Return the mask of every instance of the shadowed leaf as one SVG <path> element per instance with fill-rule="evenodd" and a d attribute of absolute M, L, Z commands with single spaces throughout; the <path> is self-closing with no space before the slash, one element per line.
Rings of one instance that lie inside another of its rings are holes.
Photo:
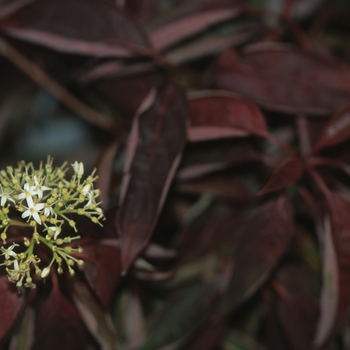
<path fill-rule="evenodd" d="M 110 316 L 97 300 L 86 284 L 75 278 L 72 282 L 73 293 L 72 297 L 76 306 L 79 311 L 81 316 L 84 321 L 86 326 L 99 344 L 102 350 L 115 350 L 119 349 L 117 342 L 117 336 Z"/>
<path fill-rule="evenodd" d="M 234 91 L 268 109 L 280 112 L 293 113 L 305 113 L 315 115 L 322 115 L 331 113 L 349 103 L 350 95 L 350 70 L 334 59 L 325 59 L 314 54 L 305 53 L 291 46 L 277 43 L 266 43 L 253 45 L 245 49 L 243 62 L 233 51 L 229 51 L 220 56 L 214 67 L 213 74 L 214 83 L 219 88 Z"/>
<path fill-rule="evenodd" d="M 104 244 L 100 242 L 93 241 L 89 244 L 83 245 L 83 254 L 87 256 L 84 262 L 82 269 L 88 282 L 102 303 L 106 308 L 108 307 L 116 287 L 120 281 L 121 277 L 120 272 L 121 272 L 120 259 L 120 248 L 113 246 Z"/>
<path fill-rule="evenodd" d="M 134 121 L 128 144 L 125 171 L 120 197 L 121 206 L 116 221 L 117 229 L 121 239 L 122 268 L 125 272 L 135 258 L 147 245 L 151 237 L 170 184 L 179 163 L 186 139 L 186 123 L 188 112 L 187 103 L 183 91 L 177 87 L 169 84 L 160 88 L 156 94 L 154 90 L 145 101 Z"/>
<path fill-rule="evenodd" d="M 86 341 L 88 333 L 78 311 L 72 303 L 60 292 L 58 288 L 53 288 L 49 296 L 45 302 L 38 316 L 36 324 L 36 330 L 35 341 L 33 347 L 34 350 L 48 349 L 57 350 L 65 349 L 70 350 L 77 349 L 81 349 Z"/>
<path fill-rule="evenodd" d="M 220 138 L 247 136 L 251 132 L 255 130 L 266 130 L 266 124 L 265 119 L 259 108 L 252 103 L 237 96 L 226 92 L 221 92 L 207 91 L 193 96 L 190 100 L 190 123 L 188 135 L 190 141 L 201 141 Z"/>
<path fill-rule="evenodd" d="M 6 275 L 0 277 L 0 308 L 1 312 L 0 331 L 0 345 L 14 325 L 22 309 L 24 302 L 24 298 L 23 293 L 19 293 L 12 283 L 10 283 Z"/>
<path fill-rule="evenodd" d="M 97 56 L 132 56 L 133 51 L 148 52 L 149 45 L 146 36 L 127 16 L 111 3 L 94 0 L 38 0 L 16 12 L 0 24 L 0 30 L 14 37 L 45 46 L 62 52 Z M 77 14 L 79 14 L 79 21 L 77 21 Z"/>
<path fill-rule="evenodd" d="M 227 293 L 222 306 L 224 312 L 229 312 L 234 309 L 243 301 L 257 291 L 266 280 L 288 246 L 293 233 L 293 213 L 289 202 L 285 196 L 281 196 L 277 199 L 271 200 L 256 210 L 249 216 L 245 226 L 241 229 L 241 239 L 236 245 L 236 251 L 234 259 L 234 267 Z"/>
<path fill-rule="evenodd" d="M 182 339 L 186 339 L 190 334 L 205 324 L 217 306 L 216 302 L 219 294 L 220 287 L 220 283 L 216 282 L 207 282 L 193 285 L 183 288 L 172 295 L 162 310 L 159 314 L 157 319 L 154 323 L 150 332 L 150 336 L 146 343 L 141 349 L 144 350 L 153 350 Z"/>
<path fill-rule="evenodd" d="M 295 159 L 289 158 L 282 162 L 275 170 L 265 186 L 259 193 L 259 195 L 262 195 L 280 190 L 285 189 L 289 186 L 293 185 L 302 176 L 303 172 L 303 165 L 299 159 Z"/>
<path fill-rule="evenodd" d="M 345 108 L 340 111 L 334 114 L 324 128 L 319 140 L 316 144 L 311 152 L 315 153 L 321 149 L 333 146 L 338 144 L 350 138 L 350 108 Z"/>
<path fill-rule="evenodd" d="M 210 26 L 237 16 L 242 12 L 242 7 L 232 7 L 230 8 L 207 11 L 197 12 L 191 15 L 185 16 L 169 22 L 153 31 L 151 34 L 151 40 L 154 46 L 159 50 L 163 49 L 189 37 L 194 35 Z"/>
<path fill-rule="evenodd" d="M 292 349 L 297 350 L 308 350 L 313 348 L 313 343 L 317 320 L 319 311 L 317 303 L 318 297 L 318 284 L 314 275 L 308 270 L 299 265 L 292 266 L 286 266 L 278 271 L 277 278 L 281 284 L 277 290 L 279 295 L 276 304 L 278 314 L 282 325 Z"/>

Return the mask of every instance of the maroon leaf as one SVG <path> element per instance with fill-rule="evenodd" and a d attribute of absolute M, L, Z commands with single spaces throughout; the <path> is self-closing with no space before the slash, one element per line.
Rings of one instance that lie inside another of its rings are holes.
<path fill-rule="evenodd" d="M 11 36 L 45 46 L 62 52 L 97 56 L 130 56 L 134 52 L 149 53 L 149 44 L 145 35 L 127 16 L 111 3 L 94 0 L 63 0 L 59 1 L 49 0 L 38 0 L 16 12 L 0 24 L 0 29 Z"/>
<path fill-rule="evenodd" d="M 314 153 L 321 149 L 336 145 L 350 138 L 350 108 L 345 108 L 335 113 L 329 121 L 324 128 L 318 141 L 311 152 Z"/>
<path fill-rule="evenodd" d="M 334 210 L 331 214 L 332 231 L 335 251 L 337 260 L 339 278 L 338 285 L 339 295 L 334 297 L 338 299 L 337 308 L 337 316 L 335 326 L 338 327 L 344 322 L 350 308 L 350 218 L 349 214 L 350 210 L 350 198 L 342 194 L 336 193 L 331 193 L 333 202 Z M 324 264 L 329 264 L 331 261 L 325 261 Z"/>
<path fill-rule="evenodd" d="M 100 191 L 99 201 L 102 201 L 101 207 L 105 210 L 108 205 L 108 195 L 110 187 L 113 165 L 113 161 L 118 148 L 119 143 L 116 141 L 114 141 L 106 148 L 100 156 L 96 165 L 98 178 L 96 186 Z"/>
<path fill-rule="evenodd" d="M 83 346 L 87 339 L 88 334 L 80 315 L 78 311 L 72 303 L 60 291 L 57 287 L 53 288 L 48 298 L 45 302 L 38 316 L 36 327 L 36 333 L 35 342 L 33 346 L 33 350 L 47 349 L 58 350 L 65 349 L 70 350 L 83 348 Z"/>
<path fill-rule="evenodd" d="M 230 8 L 226 8 L 207 11 L 197 12 L 187 16 L 178 18 L 159 27 L 151 33 L 151 40 L 155 48 L 161 50 L 178 42 L 196 34 L 199 32 L 204 30 L 208 27 L 237 16 L 242 12 L 242 7 L 232 7 Z"/>
<path fill-rule="evenodd" d="M 316 330 L 314 342 L 318 347 L 321 347 L 329 337 L 333 330 L 337 317 L 338 298 L 339 292 L 339 279 L 338 264 L 329 217 L 324 217 L 324 223 L 318 225 L 318 229 L 322 230 L 319 234 L 321 238 L 323 254 L 323 277 L 321 294 L 320 299 L 320 314 Z"/>
<path fill-rule="evenodd" d="M 308 350 L 313 348 L 313 343 L 318 315 L 318 306 L 316 302 L 318 298 L 318 282 L 314 275 L 308 270 L 301 266 L 295 265 L 286 266 L 278 272 L 277 278 L 281 284 L 276 283 L 275 288 L 279 295 L 276 305 L 281 324 L 287 336 L 289 343 L 294 350 Z"/>
<path fill-rule="evenodd" d="M 110 316 L 97 300 L 87 285 L 78 279 L 74 279 L 72 285 L 73 292 L 72 297 L 76 306 L 79 311 L 81 316 L 89 330 L 99 344 L 101 349 L 110 350 L 119 350 L 117 335 Z"/>
<path fill-rule="evenodd" d="M 254 293 L 266 280 L 269 275 L 288 246 L 293 233 L 293 214 L 291 206 L 288 200 L 285 196 L 281 196 L 277 199 L 271 200 L 259 208 L 249 216 L 245 226 L 241 229 L 241 239 L 236 245 L 236 253 L 234 259 L 234 267 L 226 298 L 225 298 L 222 306 L 224 312 L 229 312 Z"/>
<path fill-rule="evenodd" d="M 135 258 L 147 245 L 150 239 L 169 187 L 179 162 L 186 139 L 186 124 L 188 109 L 186 100 L 183 91 L 177 87 L 170 84 L 159 88 L 158 92 L 152 91 L 141 107 L 134 121 L 128 144 L 125 171 L 120 197 L 121 206 L 117 218 L 116 225 L 121 238 L 122 267 L 124 271 L 128 268 Z"/>
<path fill-rule="evenodd" d="M 5 1 L 5 4 L 0 4 L 0 19 L 1 19 L 5 18 L 18 10 L 22 7 L 34 1 L 35 0 L 16 0 L 14 1 L 9 1 L 6 3 Z"/>
<path fill-rule="evenodd" d="M 298 181 L 302 175 L 304 170 L 303 165 L 299 159 L 295 158 L 290 158 L 283 161 L 275 170 L 265 186 L 259 193 L 259 195 L 263 195 L 269 193 L 284 189 Z"/>
<path fill-rule="evenodd" d="M 89 244 L 83 245 L 83 254 L 85 258 L 82 269 L 89 284 L 99 298 L 102 304 L 107 308 L 109 305 L 116 287 L 120 281 L 121 270 L 120 261 L 120 251 L 119 247 L 105 244 L 102 242 L 91 241 Z"/>
<path fill-rule="evenodd" d="M 233 94 L 222 92 L 207 91 L 193 96 L 190 100 L 190 126 L 188 132 L 189 141 L 200 141 L 220 138 L 244 136 L 255 130 L 266 130 L 266 124 L 264 116 L 256 105 Z"/>
<path fill-rule="evenodd" d="M 7 276 L 3 275 L 4 276 L 0 276 L 0 308 L 1 312 L 0 331 L 0 345 L 8 334 L 14 325 L 21 311 L 24 304 L 24 298 L 23 293 L 19 293 L 15 287 L 14 289 L 14 284 L 11 284 L 8 280 Z"/>
<path fill-rule="evenodd" d="M 305 113 L 315 115 L 321 115 L 331 113 L 343 106 L 348 105 L 350 98 L 350 70 L 334 59 L 326 59 L 315 54 L 302 52 L 294 47 L 283 44 L 270 43 L 252 45 L 245 50 L 244 61 L 231 51 L 224 53 L 215 64 L 213 72 L 215 85 L 220 88 L 236 92 L 266 108 L 279 112 L 294 113 Z"/>

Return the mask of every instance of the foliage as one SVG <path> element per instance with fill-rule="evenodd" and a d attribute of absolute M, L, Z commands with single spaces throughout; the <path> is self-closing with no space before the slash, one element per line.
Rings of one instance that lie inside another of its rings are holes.
<path fill-rule="evenodd" d="M 350 140 L 349 6 L 346 2 L 286 0 L 273 1 L 207 0 L 180 1 L 140 0 L 0 0 L 0 169 L 1 238 L 0 295 L 0 347 L 4 349 L 139 349 L 198 349 L 202 350 L 265 349 L 273 350 L 348 349 L 350 294 L 350 158 L 347 150 Z M 73 168 L 52 168 L 52 159 L 39 164 L 50 153 L 58 163 L 66 158 Z M 71 245 L 69 237 L 77 230 L 80 240 Z M 91 176 L 85 179 L 83 163 Z"/>

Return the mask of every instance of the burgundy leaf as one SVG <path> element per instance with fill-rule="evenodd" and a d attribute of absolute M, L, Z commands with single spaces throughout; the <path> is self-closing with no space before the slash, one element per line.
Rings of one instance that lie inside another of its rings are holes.
<path fill-rule="evenodd" d="M 96 186 L 101 192 L 99 197 L 99 201 L 102 201 L 101 207 L 105 210 L 108 205 L 108 195 L 110 187 L 112 173 L 113 167 L 113 161 L 118 148 L 119 142 L 115 141 L 109 145 L 103 152 L 100 156 L 96 165 L 98 178 Z"/>
<path fill-rule="evenodd" d="M 232 7 L 230 8 L 207 11 L 197 12 L 187 16 L 182 17 L 167 23 L 164 25 L 159 27 L 151 33 L 150 37 L 154 47 L 160 50 L 172 45 L 177 42 L 185 39 L 198 33 L 199 32 L 204 30 L 208 27 L 237 16 L 242 12 L 242 7 Z"/>
<path fill-rule="evenodd" d="M 250 21 L 246 23 L 239 21 L 231 33 L 224 35 L 217 33 L 209 35 L 205 35 L 201 38 L 196 37 L 188 43 L 172 49 L 166 52 L 166 57 L 173 63 L 178 65 L 182 64 L 211 55 L 216 55 L 220 52 L 222 52 L 230 47 L 235 47 L 246 43 L 256 36 L 262 29 L 261 23 L 255 23 Z"/>
<path fill-rule="evenodd" d="M 226 330 L 227 324 L 227 320 L 218 314 L 214 314 L 210 320 L 207 323 L 199 332 L 183 349 L 184 350 L 194 350 L 192 349 L 209 350 L 216 349 L 220 344 L 224 336 Z"/>
<path fill-rule="evenodd" d="M 333 330 L 337 317 L 338 298 L 339 292 L 339 279 L 338 264 L 329 217 L 324 217 L 324 223 L 318 225 L 319 235 L 321 238 L 323 254 L 322 258 L 323 262 L 323 277 L 321 294 L 320 299 L 320 314 L 316 330 L 314 342 L 319 348 L 326 342 Z"/>
<path fill-rule="evenodd" d="M 325 126 L 318 141 L 311 152 L 314 153 L 321 149 L 336 145 L 350 138 L 350 108 L 344 108 L 333 115 L 329 121 Z"/>
<path fill-rule="evenodd" d="M 211 281 L 209 282 L 202 282 L 177 289 L 166 302 L 162 309 L 158 309 L 159 311 L 155 318 L 151 328 L 149 337 L 143 349 L 162 349 L 165 345 L 179 341 L 187 341 L 189 336 L 202 327 L 209 321 L 212 315 L 216 313 L 217 301 L 221 293 L 222 281 Z"/>
<path fill-rule="evenodd" d="M 24 304 L 24 298 L 23 293 L 19 293 L 13 284 L 10 283 L 6 275 L 2 275 L 4 276 L 0 276 L 0 308 L 1 312 L 0 331 L 0 345 L 11 330 L 20 314 L 21 311 Z"/>
<path fill-rule="evenodd" d="M 244 61 L 240 59 L 233 51 L 229 51 L 220 56 L 213 69 L 213 77 L 215 85 L 220 88 L 236 92 L 266 108 L 279 112 L 294 113 L 305 113 L 315 115 L 322 115 L 332 113 L 339 108 L 348 104 L 350 99 L 350 70 L 334 59 L 326 59 L 315 54 L 303 52 L 294 47 L 283 44 L 273 43 L 254 44 L 245 50 Z"/>
<path fill-rule="evenodd" d="M 285 189 L 289 186 L 294 184 L 295 182 L 299 180 L 303 173 L 303 165 L 299 159 L 295 158 L 290 158 L 283 161 L 275 170 L 265 186 L 259 193 L 259 195 L 262 195 L 280 190 Z"/>
<path fill-rule="evenodd" d="M 234 267 L 228 289 L 227 296 L 224 300 L 223 305 L 223 311 L 228 312 L 234 309 L 243 301 L 257 291 L 266 280 L 288 246 L 293 234 L 293 214 L 291 206 L 288 200 L 285 196 L 281 196 L 276 199 L 271 200 L 256 210 L 249 216 L 245 226 L 241 229 L 241 239 L 236 245 L 236 251 L 234 259 Z"/>
<path fill-rule="evenodd" d="M 145 35 L 127 16 L 111 3 L 95 0 L 38 0 L 16 12 L 0 24 L 0 29 L 11 36 L 48 47 L 62 52 L 96 56 L 130 56 L 134 52 L 149 53 L 149 44 Z"/>
<path fill-rule="evenodd" d="M 5 1 L 5 4 L 0 4 L 0 20 L 9 16 L 13 13 L 17 11 L 24 6 L 34 1 L 35 0 L 16 0 L 14 1 L 9 1 L 6 3 Z"/>
<path fill-rule="evenodd" d="M 207 91 L 193 96 L 190 100 L 190 125 L 188 133 L 190 141 L 200 141 L 213 139 L 230 137 L 245 136 L 256 130 L 266 130 L 266 124 L 264 116 L 256 105 L 233 94 L 222 92 Z"/>
<path fill-rule="evenodd" d="M 58 350 L 65 349 L 70 350 L 83 348 L 84 343 L 86 342 L 88 333 L 78 311 L 72 303 L 60 291 L 57 287 L 52 289 L 51 293 L 45 302 L 38 316 L 36 324 L 36 332 L 35 341 L 33 347 L 34 350 L 47 349 Z"/>
<path fill-rule="evenodd" d="M 338 327 L 344 322 L 350 308 L 350 218 L 349 214 L 350 210 L 350 198 L 342 194 L 331 192 L 334 209 L 331 213 L 332 234 L 333 234 L 334 247 L 337 260 L 339 278 L 338 285 L 339 295 L 334 297 L 338 299 L 337 310 L 337 316 L 335 326 Z M 330 261 L 323 262 L 326 264 L 332 263 Z"/>
<path fill-rule="evenodd" d="M 188 112 L 187 103 L 183 91 L 177 87 L 170 84 L 159 88 L 158 92 L 153 91 L 144 102 L 135 118 L 128 144 L 125 171 L 120 197 L 121 206 L 118 212 L 116 224 L 121 240 L 122 267 L 125 272 L 135 258 L 147 245 L 151 237 L 170 184 L 180 160 L 186 139 L 186 123 Z"/>
<path fill-rule="evenodd" d="M 110 316 L 104 308 L 100 304 L 86 284 L 76 278 L 72 281 L 72 285 L 73 292 L 72 297 L 75 304 L 80 313 L 81 316 L 84 321 L 86 326 L 99 344 L 102 350 L 119 350 L 117 335 Z"/>
<path fill-rule="evenodd" d="M 107 308 L 110 304 L 114 292 L 116 287 L 120 281 L 121 270 L 120 261 L 120 251 L 119 247 L 105 244 L 101 242 L 91 241 L 90 243 L 82 245 L 83 248 L 84 262 L 82 269 L 89 284 L 99 298 L 102 304 Z"/>
<path fill-rule="evenodd" d="M 280 320 L 288 339 L 289 343 L 294 350 L 308 350 L 313 348 L 313 343 L 318 315 L 318 306 L 316 302 L 318 299 L 318 282 L 312 272 L 302 266 L 294 265 L 282 267 L 277 276 L 280 284 L 276 284 L 275 288 L 279 295 L 276 303 L 278 313 Z"/>

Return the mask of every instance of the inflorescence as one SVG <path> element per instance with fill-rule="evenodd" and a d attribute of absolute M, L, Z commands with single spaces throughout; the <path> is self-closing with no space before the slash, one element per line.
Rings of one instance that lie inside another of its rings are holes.
<path fill-rule="evenodd" d="M 65 265 L 71 275 L 75 273 L 73 268 L 75 264 L 82 265 L 84 261 L 76 258 L 77 253 L 82 253 L 82 247 L 71 247 L 70 242 L 80 239 L 79 235 L 71 237 L 64 231 L 65 227 L 72 227 L 71 231 L 78 232 L 75 221 L 71 219 L 71 214 L 82 215 L 87 217 L 94 223 L 100 224 L 104 217 L 100 204 L 96 199 L 99 195 L 100 191 L 92 186 L 97 178 L 94 170 L 90 176 L 83 180 L 84 168 L 82 163 L 76 162 L 72 165 L 74 172 L 70 180 L 66 180 L 67 162 L 60 167 L 53 167 L 53 159 L 48 156 L 47 163 L 41 162 L 39 168 L 35 169 L 32 163 L 19 162 L 17 169 L 10 166 L 0 172 L 0 254 L 4 259 L 0 266 L 5 266 L 9 280 L 19 287 L 23 285 L 32 288 L 36 288 L 31 273 L 35 273 L 42 278 L 47 278 L 55 262 L 58 274 L 62 274 Z M 8 229 L 12 226 L 28 227 L 29 234 L 19 241 L 11 239 L 12 244 L 8 244 Z M 45 245 L 50 253 L 51 261 L 43 267 L 40 257 L 35 254 L 36 248 L 39 244 Z"/>

